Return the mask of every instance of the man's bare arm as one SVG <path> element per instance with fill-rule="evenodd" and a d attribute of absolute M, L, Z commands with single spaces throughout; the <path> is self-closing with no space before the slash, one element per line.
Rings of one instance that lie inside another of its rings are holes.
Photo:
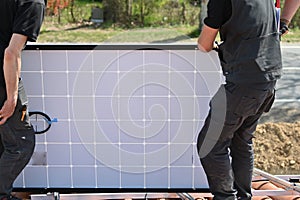
<path fill-rule="evenodd" d="M 205 25 L 204 25 L 202 30 L 198 39 L 198 46 L 199 50 L 203 51 L 204 52 L 208 52 L 212 50 L 213 49 L 215 40 L 218 33 L 219 29 L 210 28 L 209 26 Z"/>
<path fill-rule="evenodd" d="M 289 24 L 289 23 L 292 19 L 300 5 L 300 0 L 285 0 L 284 6 L 281 14 L 281 19 L 286 20 L 286 23 Z"/>
<path fill-rule="evenodd" d="M 18 94 L 18 83 L 20 75 L 21 67 L 21 52 L 27 40 L 27 36 L 22 35 L 18 34 L 13 34 L 8 47 L 5 49 L 3 66 L 5 82 L 6 84 L 6 88 L 7 98 L 3 106 L 0 111 L 0 114 L 2 118 L 0 121 L 0 125 L 5 123 L 8 118 L 13 114 L 17 102 Z"/>

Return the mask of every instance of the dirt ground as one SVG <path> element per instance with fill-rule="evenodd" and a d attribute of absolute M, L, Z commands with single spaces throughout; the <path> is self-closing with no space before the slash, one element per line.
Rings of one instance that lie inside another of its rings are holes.
<path fill-rule="evenodd" d="M 295 122 L 266 122 L 258 125 L 255 135 L 254 143 L 255 161 L 255 166 L 259 169 L 263 170 L 272 174 L 300 174 L 300 120 Z"/>
<path fill-rule="evenodd" d="M 276 100 L 270 112 L 264 114 L 260 120 L 259 125 L 255 134 L 254 144 L 255 158 L 255 167 L 259 168 L 272 174 L 279 174 L 288 175 L 295 174 L 300 175 L 300 92 L 300 73 L 299 69 L 300 63 L 300 47 L 296 45 L 297 46 L 293 46 L 283 48 L 283 63 L 284 67 L 282 78 L 277 82 L 276 89 Z"/>

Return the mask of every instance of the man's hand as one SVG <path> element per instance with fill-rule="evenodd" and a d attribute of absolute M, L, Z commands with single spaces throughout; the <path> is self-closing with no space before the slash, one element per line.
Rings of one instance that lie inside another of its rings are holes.
<path fill-rule="evenodd" d="M 8 119 L 9 118 L 13 115 L 17 102 L 17 100 L 10 100 L 12 101 L 6 100 L 4 103 L 4 104 L 0 111 L 0 125 L 3 125 Z"/>
<path fill-rule="evenodd" d="M 280 24 L 279 31 L 281 35 L 284 35 L 288 33 L 289 29 L 288 27 L 289 21 L 284 19 L 280 19 Z"/>

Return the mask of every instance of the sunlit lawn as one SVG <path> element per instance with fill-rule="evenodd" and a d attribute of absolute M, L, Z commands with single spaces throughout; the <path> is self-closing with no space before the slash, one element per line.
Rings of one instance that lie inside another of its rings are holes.
<path fill-rule="evenodd" d="M 195 43 L 198 35 L 198 26 L 183 26 L 185 25 L 178 26 L 162 27 L 125 29 L 110 27 L 109 28 L 97 27 L 90 23 L 81 24 L 77 24 L 59 25 L 56 23 L 46 21 L 43 25 L 38 41 L 40 43 L 172 43 L 176 42 Z M 290 33 L 286 35 L 282 38 L 282 43 L 300 43 L 300 29 L 295 29 L 290 31 Z"/>

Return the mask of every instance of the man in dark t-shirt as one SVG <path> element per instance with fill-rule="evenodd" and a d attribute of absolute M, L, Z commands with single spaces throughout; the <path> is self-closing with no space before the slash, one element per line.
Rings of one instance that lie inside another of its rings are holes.
<path fill-rule="evenodd" d="M 267 112 L 272 105 L 274 98 L 274 89 L 276 81 L 281 75 L 281 60 L 279 36 L 288 33 L 288 24 L 300 6 L 300 0 L 285 0 L 280 19 L 280 27 L 276 27 L 278 20 L 275 15 L 274 0 L 209 0 L 208 7 L 208 15 L 204 20 L 204 25 L 198 40 L 198 46 L 201 51 L 208 52 L 215 48 L 218 52 L 222 68 L 226 81 L 219 89 L 213 97 L 210 103 L 210 110 L 202 129 L 199 134 L 197 144 L 200 160 L 207 176 L 209 186 L 215 200 L 252 200 L 251 185 L 254 160 L 252 138 L 259 119 L 263 112 Z M 215 38 L 219 32 L 222 43 L 216 46 L 214 44 Z"/>
<path fill-rule="evenodd" d="M 274 89 L 276 82 L 280 77 L 282 68 L 279 35 L 275 13 L 275 9 L 274 0 L 209 0 L 207 17 L 204 21 L 204 25 L 198 40 L 198 46 L 200 50 L 207 52 L 213 49 L 216 36 L 219 32 L 222 43 L 215 47 L 219 54 L 220 61 L 226 81 L 219 89 L 213 97 L 210 103 L 210 109 L 207 117 L 198 137 L 197 146 L 201 163 L 205 171 L 211 192 L 214 196 L 214 200 L 252 200 L 251 186 L 254 157 L 252 139 L 259 119 L 263 112 L 267 112 L 270 108 L 274 100 Z"/>
<path fill-rule="evenodd" d="M 33 129 L 29 122 L 29 118 L 27 108 L 28 101 L 24 89 L 20 76 L 21 64 L 21 52 L 27 41 L 36 41 L 39 34 L 40 28 L 43 20 L 45 8 L 45 4 L 44 0 L 0 0 L 0 64 L 0 200 L 9 200 L 13 199 L 17 200 L 18 198 L 11 196 L 14 181 L 28 163 L 32 155 L 35 144 L 35 137 Z"/>

